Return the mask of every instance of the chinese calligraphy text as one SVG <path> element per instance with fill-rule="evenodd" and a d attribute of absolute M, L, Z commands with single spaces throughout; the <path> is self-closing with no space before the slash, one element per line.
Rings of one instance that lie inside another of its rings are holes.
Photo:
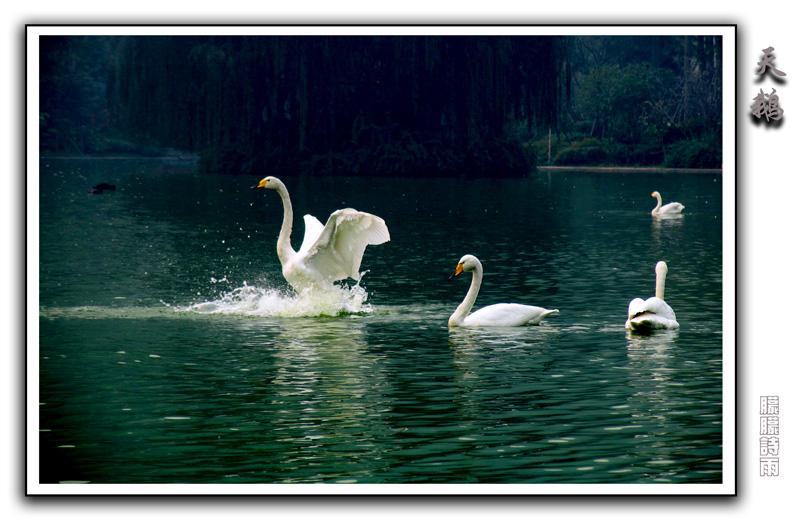
<path fill-rule="evenodd" d="M 769 68 L 777 75 L 781 77 L 787 76 L 785 75 L 787 74 L 779 70 L 771 62 L 776 58 L 770 55 L 775 50 L 771 46 L 767 48 L 762 50 L 765 54 L 764 58 L 757 63 L 761 68 L 757 73 L 757 75 L 763 75 L 766 71 L 767 68 Z"/>
<path fill-rule="evenodd" d="M 779 400 L 778 396 L 760 396 L 760 476 L 779 476 L 779 460 L 778 456 L 779 448 Z"/>
<path fill-rule="evenodd" d="M 759 94 L 752 100 L 756 101 L 750 106 L 752 115 L 760 119 L 764 115 L 768 123 L 771 117 L 774 120 L 780 120 L 784 112 L 782 108 L 779 107 L 779 97 L 775 94 L 776 90 L 773 88 L 771 94 L 765 94 L 761 89 Z"/>
<path fill-rule="evenodd" d="M 779 106 L 779 98 L 774 87 L 772 92 L 766 95 L 762 88 L 757 96 L 753 98 L 754 102 L 750 107 L 752 115 L 760 120 L 762 116 L 766 118 L 766 122 L 769 123 L 771 118 L 774 122 L 782 119 L 784 111 Z M 755 74 L 759 76 L 764 75 L 767 71 L 779 77 L 785 77 L 786 73 L 777 69 L 773 63 L 776 57 L 772 56 L 774 48 L 770 46 L 761 50 L 764 54 L 763 58 L 757 63 L 760 68 Z"/>

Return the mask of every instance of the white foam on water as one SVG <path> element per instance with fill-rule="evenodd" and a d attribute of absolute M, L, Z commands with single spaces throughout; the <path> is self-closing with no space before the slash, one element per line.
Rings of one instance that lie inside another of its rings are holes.
<path fill-rule="evenodd" d="M 333 285 L 325 289 L 318 289 L 297 294 L 292 291 L 254 286 L 245 284 L 229 292 L 223 292 L 219 299 L 192 304 L 178 310 L 203 314 L 239 315 L 273 317 L 337 316 L 343 314 L 370 313 L 372 308 L 366 301 L 368 295 L 365 289 L 359 285 Z"/>
<path fill-rule="evenodd" d="M 332 285 L 325 289 L 317 289 L 299 294 L 289 289 L 267 288 L 245 284 L 230 291 L 223 291 L 217 299 L 192 303 L 188 306 L 161 301 L 161 306 L 146 307 L 136 306 L 112 306 L 40 307 L 40 317 L 55 319 L 60 318 L 104 319 L 123 318 L 157 318 L 200 314 L 207 315 L 273 317 L 312 317 L 369 314 L 375 310 L 366 302 L 368 295 L 365 289 L 359 285 Z"/>

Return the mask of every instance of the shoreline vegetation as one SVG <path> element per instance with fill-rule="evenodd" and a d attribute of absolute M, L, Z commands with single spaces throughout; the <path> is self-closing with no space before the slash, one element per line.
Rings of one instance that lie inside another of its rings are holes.
<path fill-rule="evenodd" d="M 556 166 L 540 165 L 534 167 L 534 171 L 542 172 L 547 171 L 598 172 L 635 172 L 701 174 L 723 174 L 723 168 L 682 168 L 648 167 L 610 166 Z M 199 158 L 193 155 L 181 154 L 171 154 L 148 156 L 124 155 L 76 155 L 53 153 L 39 154 L 39 160 L 82 160 L 89 161 L 104 160 L 127 161 L 161 161 L 184 164 L 194 164 L 199 162 Z M 431 177 L 442 176 L 437 174 L 429 175 Z M 500 175 L 486 175 L 496 177 L 503 177 Z M 364 175 L 355 173 L 347 175 Z M 419 177 L 425 177 L 426 175 L 419 175 Z"/>
<path fill-rule="evenodd" d="M 575 171 L 598 172 L 610 171 L 619 172 L 643 172 L 666 173 L 694 173 L 721 174 L 724 168 L 677 168 L 655 167 L 635 167 L 613 166 L 605 166 L 601 167 L 593 166 L 582 167 L 578 166 L 537 166 L 537 171 Z"/>

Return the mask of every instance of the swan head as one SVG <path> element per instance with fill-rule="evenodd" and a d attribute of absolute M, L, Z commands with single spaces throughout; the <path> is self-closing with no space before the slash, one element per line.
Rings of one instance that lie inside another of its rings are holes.
<path fill-rule="evenodd" d="M 271 189 L 278 189 L 282 183 L 277 177 L 266 177 L 260 181 L 257 185 L 254 186 L 250 189 L 258 189 L 262 188 Z"/>
<path fill-rule="evenodd" d="M 658 276 L 659 275 L 661 274 L 666 275 L 668 270 L 667 264 L 663 261 L 659 261 L 656 266 L 655 268 L 655 272 Z"/>
<path fill-rule="evenodd" d="M 651 197 L 653 197 L 659 199 L 661 197 L 659 192 L 657 191 L 655 191 L 651 193 Z"/>
<path fill-rule="evenodd" d="M 463 256 L 458 263 L 454 272 L 450 277 L 451 280 L 465 271 L 472 271 L 478 268 L 483 268 L 480 262 L 475 256 L 467 254 Z"/>

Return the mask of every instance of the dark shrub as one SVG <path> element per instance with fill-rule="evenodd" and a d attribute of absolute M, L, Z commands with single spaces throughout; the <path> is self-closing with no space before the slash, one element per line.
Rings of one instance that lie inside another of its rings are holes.
<path fill-rule="evenodd" d="M 557 154 L 553 162 L 555 165 L 572 166 L 592 166 L 601 165 L 607 162 L 608 156 L 603 148 L 598 146 L 580 147 L 570 146 Z"/>
<path fill-rule="evenodd" d="M 677 168 L 685 168 L 712 169 L 721 167 L 721 149 L 717 141 L 709 140 L 683 140 L 670 145 L 667 150 L 665 161 L 666 167 Z"/>

